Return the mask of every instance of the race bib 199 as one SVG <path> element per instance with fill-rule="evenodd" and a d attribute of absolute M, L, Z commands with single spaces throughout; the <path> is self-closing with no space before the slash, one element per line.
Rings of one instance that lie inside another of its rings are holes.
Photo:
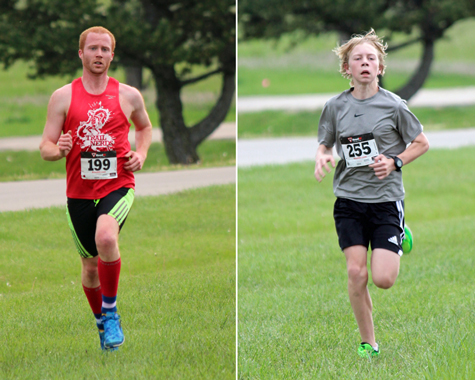
<path fill-rule="evenodd" d="M 108 151 L 106 152 L 81 152 L 81 175 L 82 179 L 93 180 L 99 180 L 117 178 L 117 157 L 115 151 Z"/>
<path fill-rule="evenodd" d="M 372 132 L 363 135 L 348 137 L 340 137 L 343 152 L 347 167 L 355 167 L 364 166 L 374 163 L 373 158 L 379 154 L 377 145 Z"/>

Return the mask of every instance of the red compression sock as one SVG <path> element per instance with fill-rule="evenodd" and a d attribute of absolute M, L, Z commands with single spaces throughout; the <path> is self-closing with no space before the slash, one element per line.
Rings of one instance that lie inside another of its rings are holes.
<path fill-rule="evenodd" d="M 104 262 L 99 257 L 98 262 L 98 273 L 102 291 L 102 295 L 109 297 L 116 297 L 117 295 L 119 280 L 121 265 L 121 259 L 111 262 Z"/>
<path fill-rule="evenodd" d="M 101 287 L 100 286 L 96 288 L 91 288 L 85 287 L 83 284 L 83 288 L 93 313 L 96 315 L 101 313 L 102 299 Z"/>

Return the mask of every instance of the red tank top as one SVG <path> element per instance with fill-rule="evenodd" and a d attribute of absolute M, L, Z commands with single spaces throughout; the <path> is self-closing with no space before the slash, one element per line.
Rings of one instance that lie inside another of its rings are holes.
<path fill-rule="evenodd" d="M 72 97 L 66 120 L 63 127 L 63 134 L 72 131 L 73 147 L 66 158 L 67 184 L 67 197 L 83 199 L 99 199 L 122 187 L 135 188 L 134 173 L 123 169 L 124 164 L 128 159 L 123 156 L 130 151 L 130 144 L 128 140 L 128 135 L 130 124 L 121 108 L 119 100 L 119 81 L 110 77 L 105 91 L 99 95 L 94 95 L 87 92 L 83 86 L 81 77 L 72 81 Z"/>

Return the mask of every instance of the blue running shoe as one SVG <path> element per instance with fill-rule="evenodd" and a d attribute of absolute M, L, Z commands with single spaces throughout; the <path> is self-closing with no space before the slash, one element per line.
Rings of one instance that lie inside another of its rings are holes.
<path fill-rule="evenodd" d="M 113 312 L 108 312 L 102 315 L 102 322 L 104 326 L 104 347 L 108 348 L 112 348 L 117 347 L 123 344 L 125 339 L 121 326 L 120 321 L 120 317 L 117 313 Z"/>
<path fill-rule="evenodd" d="M 105 335 L 104 331 L 99 330 L 100 341 L 101 349 L 104 351 L 114 351 L 118 350 L 118 347 L 113 347 L 111 348 L 105 347 L 104 342 L 104 335 Z"/>

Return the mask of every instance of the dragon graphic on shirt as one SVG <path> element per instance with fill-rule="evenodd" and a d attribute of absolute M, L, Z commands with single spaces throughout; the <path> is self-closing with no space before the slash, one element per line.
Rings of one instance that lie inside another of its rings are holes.
<path fill-rule="evenodd" d="M 107 133 L 103 133 L 101 130 L 104 126 L 112 117 L 112 113 L 107 109 L 102 106 L 102 102 L 97 102 L 90 105 L 91 109 L 87 112 L 88 120 L 86 121 L 82 121 L 77 129 L 77 136 L 78 140 L 77 142 L 80 146 L 82 151 L 108 151 L 112 150 L 115 142 L 115 138 Z"/>

